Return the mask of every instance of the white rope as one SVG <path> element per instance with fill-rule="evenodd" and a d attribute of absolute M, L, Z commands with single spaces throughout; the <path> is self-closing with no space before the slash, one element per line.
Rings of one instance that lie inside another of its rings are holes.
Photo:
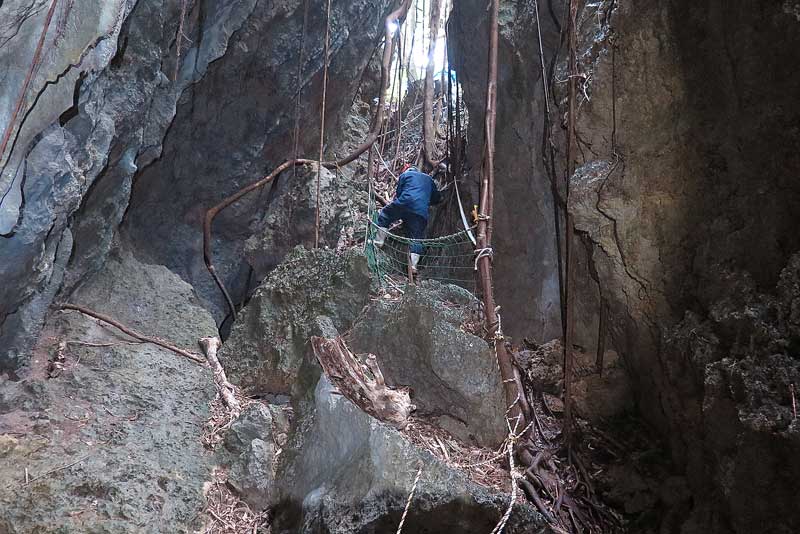
<path fill-rule="evenodd" d="M 420 465 L 407 500 L 403 514 L 397 530 L 395 534 L 401 534 L 414 495 L 423 469 L 422 465 Z"/>
<path fill-rule="evenodd" d="M 515 503 L 517 498 L 517 480 L 522 476 L 516 470 L 514 462 L 513 441 L 509 439 L 508 447 L 508 451 L 511 480 L 511 494 L 509 504 L 504 514 L 499 522 L 491 532 L 490 534 L 501 534 L 510 518 Z"/>
<path fill-rule="evenodd" d="M 459 191 L 458 184 L 458 180 L 454 178 L 454 187 L 456 194 L 457 199 L 459 206 L 460 214 L 464 227 L 467 232 L 471 242 L 473 243 L 473 247 L 477 245 L 477 241 L 470 228 L 465 214 L 462 202 Z"/>
<path fill-rule="evenodd" d="M 476 256 L 474 264 L 474 270 L 478 271 L 478 263 L 481 258 L 486 257 L 493 258 L 493 249 L 490 247 L 484 247 L 486 248 L 476 249 L 475 252 Z"/>

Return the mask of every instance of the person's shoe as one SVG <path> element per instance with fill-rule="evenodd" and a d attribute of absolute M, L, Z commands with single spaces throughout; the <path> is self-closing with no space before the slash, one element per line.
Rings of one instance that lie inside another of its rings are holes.
<path fill-rule="evenodd" d="M 377 227 L 377 231 L 375 236 L 373 239 L 373 244 L 380 248 L 384 245 L 386 237 L 388 233 L 388 229 L 381 227 Z"/>
<path fill-rule="evenodd" d="M 410 254 L 411 270 L 414 275 L 418 274 L 417 273 L 417 266 L 420 259 L 420 254 L 412 253 Z"/>

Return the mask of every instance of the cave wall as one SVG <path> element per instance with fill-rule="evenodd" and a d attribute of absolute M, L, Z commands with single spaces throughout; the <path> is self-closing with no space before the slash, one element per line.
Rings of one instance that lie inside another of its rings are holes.
<path fill-rule="evenodd" d="M 720 299 L 730 294 L 781 295 L 778 277 L 800 245 L 800 185 L 798 181 L 800 130 L 800 80 L 792 71 L 800 58 L 800 22 L 793 1 L 734 5 L 715 0 L 640 1 L 600 1 L 582 7 L 579 18 L 579 70 L 587 79 L 579 81 L 578 144 L 570 205 L 578 231 L 576 328 L 579 348 L 592 351 L 599 340 L 598 323 L 602 305 L 609 342 L 623 357 L 636 389 L 639 411 L 668 441 L 677 473 L 686 477 L 693 494 L 679 515 L 688 532 L 795 531 L 798 513 L 789 503 L 796 490 L 797 427 L 792 422 L 788 383 L 798 379 L 790 331 L 778 326 L 790 305 L 754 305 L 769 300 L 768 295 L 721 308 Z M 543 227 L 553 218 L 529 205 L 532 198 L 553 198 L 540 166 L 530 163 L 525 172 L 508 172 L 507 163 L 529 161 L 531 148 L 515 124 L 542 124 L 542 111 L 528 103 L 540 94 L 536 28 L 519 2 L 502 2 L 497 149 L 498 168 L 496 209 L 514 212 L 520 206 Z M 497 301 L 507 313 L 540 307 L 540 277 L 522 276 L 514 281 L 515 298 L 508 299 L 502 261 L 507 258 L 523 271 L 532 264 L 524 251 L 539 247 L 539 260 L 552 257 L 516 226 L 518 213 L 510 227 L 497 217 Z M 454 11 L 454 42 L 472 42 L 471 62 L 485 65 L 486 43 L 472 26 L 485 6 L 467 1 Z M 556 109 L 552 133 L 559 161 L 565 159 L 563 123 L 567 93 L 566 50 L 560 50 L 551 86 Z M 473 123 L 481 123 L 485 71 L 462 61 L 462 81 L 475 87 L 465 89 Z M 693 323 L 704 324 L 714 350 L 698 348 L 698 341 L 684 342 Z M 762 491 L 751 491 L 739 480 L 756 478 Z M 516 332 L 534 327 L 528 316 L 522 326 L 504 321 Z M 539 2 L 545 28 L 550 11 L 547 2 Z M 552 2 L 557 19 L 563 15 L 564 3 Z M 515 229 L 522 240 L 502 243 Z M 529 195 L 520 195 L 522 185 L 532 183 Z M 773 475 L 779 465 L 793 474 Z M 524 88 L 528 100 L 513 96 Z M 751 285 L 733 284 L 743 276 Z M 756 411 L 750 404 L 770 406 Z"/>
<path fill-rule="evenodd" d="M 183 93 L 174 124 L 167 134 L 162 156 L 137 175 L 123 230 L 135 249 L 155 263 L 164 264 L 193 285 L 221 321 L 227 312 L 224 300 L 206 269 L 202 256 L 202 220 L 205 210 L 271 170 L 293 153 L 296 91 L 301 90 L 299 155 L 317 158 L 320 122 L 325 24 L 325 1 L 309 2 L 309 15 L 300 87 L 297 83 L 298 60 L 303 21 L 303 1 L 262 4 L 234 35 L 225 58 L 210 65 L 202 81 Z M 330 62 L 327 99 L 326 139 L 329 150 L 334 149 L 334 141 L 361 83 L 362 75 L 383 34 L 383 21 L 392 2 L 388 0 L 341 1 L 332 3 Z M 222 212 L 214 224 L 214 252 L 218 270 L 237 303 L 246 297 L 251 266 L 243 260 L 245 240 L 257 231 L 271 196 L 268 186 Z M 286 235 L 295 236 L 292 225 L 301 224 L 287 216 L 283 222 Z M 290 180 L 293 173 L 287 172 L 279 181 Z"/>
<path fill-rule="evenodd" d="M 299 89 L 296 80 L 303 12 L 301 0 L 276 2 L 196 0 L 188 2 L 180 64 L 175 78 L 177 30 L 182 2 L 76 0 L 57 4 L 43 43 L 42 60 L 22 101 L 22 109 L 0 163 L 0 371 L 12 371 L 28 363 L 30 348 L 54 299 L 64 299 L 101 267 L 113 246 L 125 246 L 147 261 L 166 265 L 193 285 L 219 322 L 224 316 L 221 299 L 201 265 L 200 220 L 205 210 L 291 153 L 295 90 L 303 90 L 300 152 L 317 146 L 326 3 L 310 0 L 305 57 Z M 336 133 L 341 117 L 349 111 L 365 69 L 383 34 L 383 18 L 393 4 L 389 0 L 333 1 L 327 131 Z M 9 123 L 46 20 L 49 2 L 9 0 L 0 4 L 0 59 L 4 89 L 0 93 L 0 125 Z M 267 191 L 232 208 L 215 223 L 217 263 L 227 281 L 241 298 L 250 271 L 242 258 L 243 244 L 267 213 Z M 328 152 L 337 150 L 338 137 L 327 135 Z"/>
<path fill-rule="evenodd" d="M 558 336 L 560 331 L 560 306 L 553 198 L 542 158 L 544 126 L 539 119 L 544 115 L 545 104 L 541 86 L 541 71 L 535 19 L 532 6 L 525 2 L 501 2 L 496 149 L 495 229 L 493 238 L 496 297 L 500 305 L 504 332 L 521 341 L 523 337 L 546 341 Z M 477 204 L 483 133 L 488 51 L 487 47 L 488 21 L 485 2 L 478 0 L 455 1 L 448 25 L 448 53 L 462 87 L 469 114 L 468 148 L 467 165 L 470 169 L 472 203 Z M 555 55 L 560 35 L 544 4 L 542 10 L 543 47 L 548 61 Z"/>

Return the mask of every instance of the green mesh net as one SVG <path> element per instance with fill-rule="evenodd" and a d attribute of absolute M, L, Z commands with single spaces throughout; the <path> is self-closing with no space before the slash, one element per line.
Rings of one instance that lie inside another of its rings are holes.
<path fill-rule="evenodd" d="M 423 248 L 418 267 L 417 281 L 429 279 L 457 285 L 474 292 L 476 287 L 476 272 L 474 266 L 474 246 L 470 238 L 473 227 L 453 234 L 432 238 L 415 240 L 406 236 L 402 224 L 389 230 L 382 247 L 375 246 L 374 239 L 377 233 L 377 213 L 374 202 L 374 195 L 370 194 L 369 213 L 366 232 L 365 251 L 371 271 L 382 286 L 397 286 L 408 282 L 409 249 L 412 244 L 420 244 Z"/>

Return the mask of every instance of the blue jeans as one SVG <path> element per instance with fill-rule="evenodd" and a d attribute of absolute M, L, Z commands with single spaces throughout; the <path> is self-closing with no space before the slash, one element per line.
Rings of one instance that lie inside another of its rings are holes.
<path fill-rule="evenodd" d="M 402 206 L 392 202 L 380 211 L 377 222 L 378 226 L 387 228 L 393 223 L 402 219 L 409 237 L 413 240 L 419 240 L 424 239 L 426 226 L 428 221 L 424 218 L 407 210 Z M 412 253 L 423 254 L 423 247 L 421 243 L 416 242 L 411 245 L 410 250 Z"/>

